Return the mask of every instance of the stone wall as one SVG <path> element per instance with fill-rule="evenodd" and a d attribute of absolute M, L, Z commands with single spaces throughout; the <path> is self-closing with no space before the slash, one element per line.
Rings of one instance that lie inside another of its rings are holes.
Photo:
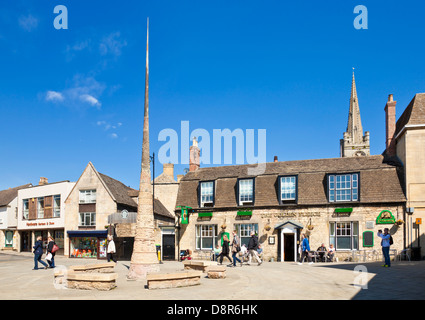
<path fill-rule="evenodd" d="M 223 211 L 217 211 L 213 212 L 213 217 L 209 218 L 199 218 L 197 213 L 191 214 L 189 224 L 183 225 L 180 231 L 180 248 L 193 250 L 195 256 L 200 252 L 196 248 L 196 225 L 217 225 L 217 229 L 220 237 L 222 231 L 221 227 L 224 223 L 227 227 L 224 231 L 231 234 L 234 229 L 236 224 L 258 224 L 258 229 L 259 233 L 258 237 L 264 251 L 264 260 L 268 261 L 272 258 L 277 262 L 279 243 L 278 245 L 280 229 L 275 229 L 275 226 L 289 220 L 293 221 L 303 226 L 299 231 L 298 235 L 305 232 L 309 238 L 311 250 L 316 250 L 323 242 L 328 249 L 330 240 L 330 234 L 329 227 L 331 222 L 358 222 L 358 238 L 359 249 L 377 250 L 381 250 L 380 241 L 382 240 L 375 235 L 379 229 L 389 228 L 394 240 L 393 249 L 403 250 L 403 226 L 397 227 L 392 224 L 382 225 L 376 224 L 376 219 L 382 210 L 388 210 L 392 212 L 396 220 L 403 219 L 403 207 L 400 203 L 399 205 L 380 205 L 358 206 L 354 207 L 352 212 L 344 215 L 335 213 L 335 206 L 304 207 L 261 209 L 253 209 L 252 216 L 242 217 L 237 217 L 237 210 Z M 374 231 L 374 246 L 365 248 L 363 246 L 363 231 Z M 344 259 L 351 256 L 352 250 L 339 250 L 336 255 Z M 269 237 L 274 237 L 274 244 L 269 244 Z M 309 230 L 307 226 L 313 226 L 313 230 Z"/>

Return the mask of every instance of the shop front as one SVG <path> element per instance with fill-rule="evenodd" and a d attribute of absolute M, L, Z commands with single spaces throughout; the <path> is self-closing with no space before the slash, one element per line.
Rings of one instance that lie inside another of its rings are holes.
<path fill-rule="evenodd" d="M 106 253 L 107 245 L 107 238 L 108 230 L 92 230 L 90 231 L 67 231 L 69 239 L 69 258 L 85 258 L 106 259 L 107 255 Z"/>

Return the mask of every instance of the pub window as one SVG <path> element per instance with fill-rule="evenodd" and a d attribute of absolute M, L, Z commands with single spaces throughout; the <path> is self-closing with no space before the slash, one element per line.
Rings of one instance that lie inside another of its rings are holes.
<path fill-rule="evenodd" d="M 245 245 L 248 249 L 248 244 L 251 237 L 251 231 L 254 231 L 258 236 L 258 224 L 235 224 L 234 227 L 240 240 L 240 245 L 246 244 Z"/>
<path fill-rule="evenodd" d="M 328 176 L 329 202 L 347 201 L 358 201 L 359 177 L 358 173 L 349 174 L 331 175 Z"/>
<path fill-rule="evenodd" d="M 96 190 L 80 190 L 79 201 L 79 203 L 96 203 Z"/>
<path fill-rule="evenodd" d="M 39 197 L 37 200 L 37 218 L 44 218 L 44 197 Z"/>
<path fill-rule="evenodd" d="M 297 177 L 295 176 L 282 176 L 284 177 L 280 177 L 279 183 L 280 197 L 281 202 L 284 201 L 292 200 L 296 200 L 297 194 Z"/>
<path fill-rule="evenodd" d="M 91 213 L 84 212 L 86 213 L 80 213 L 80 218 L 79 225 L 82 226 L 96 226 L 96 213 L 90 212 Z"/>
<path fill-rule="evenodd" d="M 29 219 L 29 199 L 24 199 L 23 202 L 23 217 L 25 220 Z"/>
<path fill-rule="evenodd" d="M 206 182 L 201 182 L 200 185 L 200 207 L 212 207 L 214 203 L 214 183 L 213 181 L 210 181 Z"/>
<path fill-rule="evenodd" d="M 359 246 L 358 244 L 359 238 L 359 231 L 358 222 L 330 222 L 330 244 L 333 244 L 336 250 L 358 250 Z"/>
<path fill-rule="evenodd" d="M 238 183 L 239 197 L 239 205 L 250 204 L 254 203 L 254 179 L 240 179 Z"/>
<path fill-rule="evenodd" d="M 218 243 L 218 238 L 217 225 L 197 225 L 196 228 L 196 249 L 201 250 L 213 250 L 213 249 Z"/>

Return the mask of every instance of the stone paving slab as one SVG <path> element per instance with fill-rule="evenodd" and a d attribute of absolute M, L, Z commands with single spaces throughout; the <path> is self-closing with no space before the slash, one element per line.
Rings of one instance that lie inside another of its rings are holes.
<path fill-rule="evenodd" d="M 67 258 L 59 256 L 55 257 L 57 267 L 55 271 L 51 269 L 33 270 L 33 254 L 8 254 L 0 253 L 0 299 L 15 300 L 23 299 L 34 300 L 174 300 L 324 300 L 368 300 L 372 299 L 399 300 L 425 299 L 425 261 L 405 262 L 394 262 L 391 268 L 384 268 L 377 262 L 360 264 L 346 263 L 319 263 L 311 265 L 306 264 L 300 265 L 294 263 L 264 262 L 261 266 L 256 265 L 226 268 L 227 277 L 219 281 L 209 278 L 204 274 L 201 278 L 201 285 L 192 287 L 151 290 L 145 289 L 146 281 L 128 281 L 126 277 L 130 263 L 129 261 L 118 261 L 114 271 L 119 275 L 116 281 L 117 287 L 110 291 L 90 292 L 72 289 L 64 289 L 54 284 L 54 272 L 73 265 L 83 265 L 99 263 L 98 260 Z M 160 272 L 184 272 L 184 263 L 173 261 L 160 264 Z"/>

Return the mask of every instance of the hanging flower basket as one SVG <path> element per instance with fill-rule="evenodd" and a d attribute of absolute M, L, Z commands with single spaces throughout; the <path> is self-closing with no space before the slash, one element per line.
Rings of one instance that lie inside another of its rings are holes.
<path fill-rule="evenodd" d="M 309 231 L 310 229 L 310 231 L 314 229 L 314 226 L 313 225 L 308 225 L 307 227 Z"/>
<path fill-rule="evenodd" d="M 270 225 L 266 225 L 268 226 L 264 226 L 266 227 L 264 228 L 266 231 L 270 231 L 271 230 L 271 226 Z"/>
<path fill-rule="evenodd" d="M 404 222 L 404 221 L 400 219 L 398 220 L 394 223 L 398 226 L 402 225 Z"/>
<path fill-rule="evenodd" d="M 227 228 L 228 227 L 224 224 L 222 225 L 221 226 L 221 227 L 223 230 Z"/>

